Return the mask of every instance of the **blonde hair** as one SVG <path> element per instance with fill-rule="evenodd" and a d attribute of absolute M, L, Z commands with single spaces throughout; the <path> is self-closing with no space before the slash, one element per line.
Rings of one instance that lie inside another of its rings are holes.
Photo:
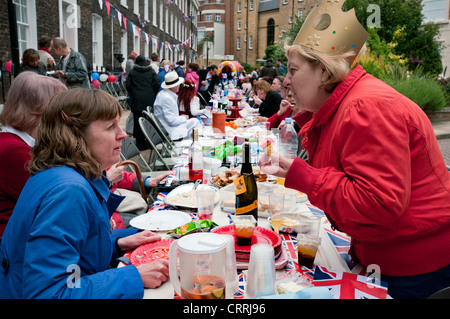
<path fill-rule="evenodd" d="M 4 108 L 0 116 L 0 122 L 21 131 L 29 133 L 33 131 L 39 124 L 42 113 L 51 97 L 57 93 L 67 90 L 67 87 L 59 80 L 51 77 L 40 75 L 34 72 L 26 71 L 19 74 L 14 80 L 8 92 L 7 98 L 4 105 Z"/>
<path fill-rule="evenodd" d="M 320 66 L 324 67 L 329 75 L 328 79 L 321 84 L 320 88 L 324 89 L 331 92 L 338 84 L 340 82 L 351 72 L 352 68 L 356 62 L 358 57 L 362 56 L 366 51 L 366 46 L 364 45 L 355 59 L 355 52 L 351 51 L 341 55 L 333 56 L 326 54 L 302 45 L 285 45 L 286 57 L 293 53 L 297 54 L 315 67 Z"/>
<path fill-rule="evenodd" d="M 42 115 L 41 123 L 36 139 L 36 145 L 31 151 L 31 161 L 28 169 L 31 175 L 54 166 L 68 166 L 77 170 L 87 178 L 100 178 L 103 171 L 101 164 L 93 157 L 85 139 L 86 133 L 90 124 L 97 120 L 110 120 L 123 113 L 119 103 L 109 94 L 101 90 L 95 90 L 79 88 L 75 88 L 57 94 L 51 99 Z"/>

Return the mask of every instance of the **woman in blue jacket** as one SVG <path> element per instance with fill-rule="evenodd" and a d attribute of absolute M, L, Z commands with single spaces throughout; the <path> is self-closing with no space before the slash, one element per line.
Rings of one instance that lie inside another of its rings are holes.
<path fill-rule="evenodd" d="M 122 253 L 135 248 L 142 244 L 159 240 L 159 236 L 149 231 L 137 232 L 125 237 L 118 233 L 111 234 L 110 217 L 124 197 L 109 192 L 110 181 L 103 176 L 104 170 L 120 160 L 121 142 L 127 136 L 119 126 L 121 107 L 110 95 L 100 90 L 74 89 L 55 95 L 49 102 L 43 114 L 29 168 L 31 176 L 27 182 L 19 198 L 0 244 L 0 298 L 142 298 L 144 287 L 155 288 L 168 279 L 168 263 L 163 260 L 135 267 L 110 268 L 110 262 Z"/>

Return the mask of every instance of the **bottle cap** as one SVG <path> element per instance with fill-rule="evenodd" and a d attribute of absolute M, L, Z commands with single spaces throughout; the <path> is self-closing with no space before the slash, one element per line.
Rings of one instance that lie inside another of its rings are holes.
<path fill-rule="evenodd" d="M 285 121 L 286 124 L 291 124 L 292 122 L 292 118 L 286 118 Z"/>

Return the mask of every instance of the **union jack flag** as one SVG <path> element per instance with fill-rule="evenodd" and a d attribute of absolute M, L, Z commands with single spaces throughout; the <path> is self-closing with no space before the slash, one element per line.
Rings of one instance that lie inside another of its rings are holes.
<path fill-rule="evenodd" d="M 330 291 L 334 299 L 386 299 L 387 295 L 387 285 L 374 278 L 367 277 L 346 272 L 329 270 L 324 267 L 316 266 L 312 283 L 316 287 L 320 286 L 327 287 Z"/>

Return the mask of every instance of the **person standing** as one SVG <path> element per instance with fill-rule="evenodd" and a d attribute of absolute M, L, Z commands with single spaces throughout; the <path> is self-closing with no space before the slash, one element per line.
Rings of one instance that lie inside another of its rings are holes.
<path fill-rule="evenodd" d="M 206 69 L 202 69 L 197 72 L 199 76 L 199 84 L 200 86 L 198 92 L 202 97 L 201 103 L 206 106 L 208 102 L 213 94 L 215 85 L 219 85 L 220 81 L 218 74 L 218 67 L 213 64 Z"/>
<path fill-rule="evenodd" d="M 285 76 L 287 71 L 286 67 L 283 63 L 283 60 L 281 58 L 277 58 L 277 63 L 276 61 L 277 67 L 277 71 L 279 75 L 284 77 Z"/>
<path fill-rule="evenodd" d="M 150 65 L 151 65 L 156 74 L 158 74 L 159 70 L 159 55 L 155 52 L 154 51 L 151 55 L 151 61 Z"/>
<path fill-rule="evenodd" d="M 185 71 L 183 70 L 184 64 L 185 66 L 185 61 L 183 60 L 181 60 L 176 63 L 177 65 L 174 70 L 175 70 L 180 78 L 185 78 Z"/>
<path fill-rule="evenodd" d="M 54 54 L 60 57 L 59 61 L 56 65 L 56 70 L 53 76 L 57 77 L 64 81 L 69 88 L 80 87 L 88 88 L 89 84 L 88 71 L 86 61 L 83 55 L 67 46 L 66 40 L 56 37 L 51 42 L 51 49 Z"/>
<path fill-rule="evenodd" d="M 142 111 L 146 110 L 148 106 L 153 106 L 157 94 L 160 87 L 160 83 L 158 77 L 151 66 L 146 63 L 146 58 L 140 55 L 136 59 L 136 63 L 127 78 L 125 85 L 127 90 L 130 95 L 130 101 L 131 103 L 130 108 L 133 115 L 134 124 L 133 129 L 133 135 L 136 140 L 136 145 L 140 151 L 147 149 L 147 146 L 144 135 L 139 125 L 139 119 L 142 115 Z"/>
<path fill-rule="evenodd" d="M 136 52 L 132 52 L 128 57 L 128 58 L 126 62 L 125 69 L 125 74 L 128 75 L 130 73 L 134 66 L 136 62 L 137 55 L 134 53 Z"/>
<path fill-rule="evenodd" d="M 273 60 L 270 58 L 268 58 L 266 62 L 266 65 L 261 68 L 261 71 L 259 75 L 259 78 L 263 78 L 267 76 L 271 78 L 272 80 L 279 74 L 273 65 Z"/>
<path fill-rule="evenodd" d="M 51 37 L 44 35 L 39 38 L 38 45 L 38 51 L 40 58 L 40 62 L 44 65 L 46 69 L 50 69 L 55 65 L 55 61 L 51 54 L 50 50 L 51 42 Z"/>

